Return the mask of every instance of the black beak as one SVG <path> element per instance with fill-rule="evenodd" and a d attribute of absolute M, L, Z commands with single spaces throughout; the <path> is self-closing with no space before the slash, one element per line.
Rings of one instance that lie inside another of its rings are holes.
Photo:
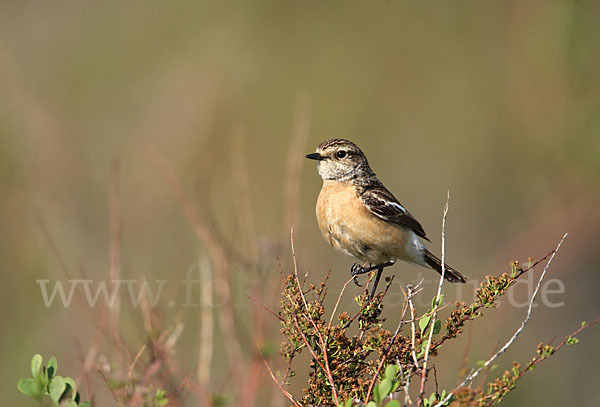
<path fill-rule="evenodd" d="M 317 161 L 323 160 L 326 158 L 320 154 L 315 152 L 316 153 L 312 153 L 305 156 L 306 158 L 314 160 L 319 160 Z"/>

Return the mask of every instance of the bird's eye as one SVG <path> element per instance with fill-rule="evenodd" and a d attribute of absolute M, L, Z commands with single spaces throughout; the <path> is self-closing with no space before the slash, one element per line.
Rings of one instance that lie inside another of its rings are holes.
<path fill-rule="evenodd" d="M 337 152 L 336 155 L 338 158 L 343 159 L 347 155 L 346 151 L 342 150 L 341 150 Z"/>

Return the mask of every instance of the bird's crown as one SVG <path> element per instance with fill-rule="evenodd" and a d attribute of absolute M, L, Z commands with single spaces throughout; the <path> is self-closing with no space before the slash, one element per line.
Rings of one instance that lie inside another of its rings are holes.
<path fill-rule="evenodd" d="M 326 151 L 326 150 L 343 148 L 347 148 L 353 150 L 353 151 L 362 153 L 362 151 L 356 144 L 349 140 L 336 138 L 334 139 L 330 139 L 322 142 L 317 148 L 317 150 Z"/>

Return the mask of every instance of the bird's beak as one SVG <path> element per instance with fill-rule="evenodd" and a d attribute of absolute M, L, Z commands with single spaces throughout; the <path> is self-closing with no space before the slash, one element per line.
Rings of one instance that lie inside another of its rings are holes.
<path fill-rule="evenodd" d="M 305 157 L 309 159 L 320 161 L 325 159 L 325 157 L 320 154 L 315 152 L 307 155 Z"/>

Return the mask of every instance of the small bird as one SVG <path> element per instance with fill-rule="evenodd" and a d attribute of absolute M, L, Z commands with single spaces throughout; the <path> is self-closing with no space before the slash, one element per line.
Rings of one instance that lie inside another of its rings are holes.
<path fill-rule="evenodd" d="M 421 239 L 429 241 L 422 226 L 380 181 L 372 170 L 363 151 L 351 141 L 342 139 L 331 139 L 321 143 L 314 152 L 305 157 L 316 161 L 319 173 L 323 180 L 323 185 L 316 204 L 316 215 L 319 227 L 324 238 L 336 249 L 359 260 L 363 264 L 355 263 L 350 270 L 353 276 L 375 270 L 378 270 L 370 296 L 372 298 L 384 267 L 393 265 L 397 259 L 433 269 L 441 274 L 442 268 L 440 259 L 430 252 Z M 446 264 L 444 276 L 447 281 L 466 283 L 466 277 Z"/>

